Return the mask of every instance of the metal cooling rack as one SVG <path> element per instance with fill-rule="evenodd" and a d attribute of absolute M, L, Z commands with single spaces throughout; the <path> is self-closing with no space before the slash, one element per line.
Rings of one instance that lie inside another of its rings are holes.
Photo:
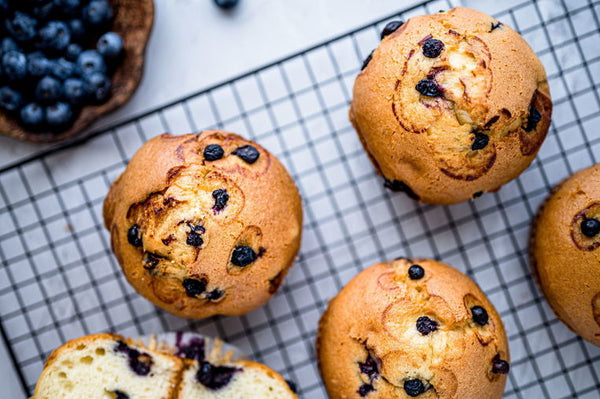
<path fill-rule="evenodd" d="M 600 1 L 557 1 L 549 2 L 524 2 L 494 15 L 519 30 L 540 56 L 548 72 L 555 108 L 551 131 L 537 159 L 525 173 L 495 194 L 488 194 L 475 201 L 449 207 L 418 205 L 402 195 L 386 192 L 366 157 L 347 118 L 352 84 L 361 62 L 378 43 L 380 31 L 390 17 L 270 65 L 102 131 L 0 170 L 0 304 L 1 332 L 24 389 L 30 394 L 48 353 L 64 342 L 81 335 L 110 330 L 131 336 L 174 330 L 190 330 L 221 337 L 297 383 L 302 398 L 326 397 L 316 366 L 313 344 L 318 320 L 328 300 L 358 271 L 378 261 L 403 255 L 439 258 L 472 276 L 488 295 L 504 319 L 510 341 L 512 364 L 504 398 L 600 398 L 600 349 L 581 340 L 556 319 L 532 280 L 526 254 L 530 221 L 550 187 L 574 171 L 597 162 L 600 154 L 600 92 Z M 124 279 L 110 249 L 108 236 L 102 225 L 101 205 L 109 186 L 144 141 L 165 131 L 183 133 L 211 127 L 239 132 L 262 143 L 282 160 L 298 183 L 304 200 L 305 222 L 301 255 L 282 288 L 267 305 L 243 317 L 216 317 L 201 321 L 189 321 L 166 314 L 136 294 Z M 393 16 L 403 18 L 460 5 L 452 1 L 424 2 Z"/>

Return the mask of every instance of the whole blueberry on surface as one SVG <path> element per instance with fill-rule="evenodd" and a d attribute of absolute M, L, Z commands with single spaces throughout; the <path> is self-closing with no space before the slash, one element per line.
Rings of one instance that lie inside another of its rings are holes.
<path fill-rule="evenodd" d="M 101 27 L 106 25 L 112 20 L 113 16 L 113 11 L 108 1 L 104 0 L 91 0 L 89 4 L 84 7 L 83 14 L 83 22 L 93 27 Z"/>
<path fill-rule="evenodd" d="M 75 42 L 78 42 L 84 39 L 86 35 L 85 27 L 83 21 L 80 19 L 72 19 L 67 22 L 69 28 L 71 33 L 71 40 Z"/>
<path fill-rule="evenodd" d="M 32 13 L 37 19 L 42 21 L 50 18 L 54 13 L 56 9 L 56 5 L 54 1 L 48 1 L 44 2 L 40 2 L 32 8 Z"/>
<path fill-rule="evenodd" d="M 46 108 L 46 122 L 52 127 L 62 127 L 67 125 L 71 122 L 73 115 L 72 109 L 69 104 L 62 102 L 58 102 L 51 105 Z"/>
<path fill-rule="evenodd" d="M 82 47 L 78 44 L 74 43 L 70 43 L 67 48 L 65 52 L 65 58 L 69 61 L 76 62 L 78 58 L 82 51 Z"/>
<path fill-rule="evenodd" d="M 30 103 L 21 108 L 20 114 L 20 119 L 22 123 L 30 127 L 34 128 L 38 128 L 42 126 L 45 121 L 45 113 L 43 107 L 36 103 Z"/>
<path fill-rule="evenodd" d="M 22 79 L 26 76 L 27 72 L 27 61 L 26 56 L 22 53 L 18 51 L 13 51 L 8 52 L 3 55 L 2 60 L 2 64 L 3 70 L 5 74 L 9 81 L 16 81 Z"/>
<path fill-rule="evenodd" d="M 98 42 L 96 47 L 98 51 L 105 59 L 110 60 L 116 60 L 123 52 L 123 42 L 121 37 L 117 33 L 111 32 L 107 32 L 99 38 Z"/>
<path fill-rule="evenodd" d="M 258 256 L 255 251 L 251 248 L 247 246 L 238 246 L 233 250 L 231 258 L 231 263 L 237 266 L 243 267 L 247 266 L 252 263 L 256 260 Z"/>
<path fill-rule="evenodd" d="M 11 111 L 16 111 L 20 106 L 22 102 L 22 96 L 19 92 L 8 86 L 0 87 L 0 107 L 6 110 Z"/>
<path fill-rule="evenodd" d="M 581 223 L 580 225 L 581 231 L 585 236 L 590 238 L 595 236 L 600 233 L 600 221 L 596 219 L 592 218 L 584 218 Z"/>
<path fill-rule="evenodd" d="M 106 72 L 106 64 L 102 56 L 98 51 L 94 50 L 84 50 L 79 56 L 77 60 L 77 65 L 80 72 L 83 76 L 92 74 L 98 72 L 102 74 Z"/>
<path fill-rule="evenodd" d="M 15 41 L 15 40 L 10 37 L 4 37 L 1 42 L 0 45 L 0 49 L 2 53 L 5 53 L 9 51 L 20 51 L 20 49 L 18 45 Z"/>
<path fill-rule="evenodd" d="M 53 0 L 53 2 L 56 6 L 56 7 L 60 9 L 63 15 L 74 15 L 80 12 L 81 8 L 81 0 Z"/>
<path fill-rule="evenodd" d="M 5 25 L 6 29 L 11 36 L 18 41 L 21 42 L 32 40 L 36 35 L 37 20 L 29 15 L 20 11 L 16 11 L 11 18 L 5 21 Z"/>
<path fill-rule="evenodd" d="M 97 104 L 105 102 L 110 97 L 111 91 L 111 82 L 109 78 L 104 74 L 100 73 L 93 73 L 93 74 L 85 76 L 85 80 L 86 90 L 88 95 L 92 102 Z"/>
<path fill-rule="evenodd" d="M 29 76 L 36 77 L 41 77 L 46 75 L 50 73 L 51 63 L 42 52 L 37 51 L 37 52 L 30 53 L 26 56 L 27 60 L 27 69 Z"/>
<path fill-rule="evenodd" d="M 239 1 L 240 0 L 214 0 L 216 5 L 223 9 L 228 10 L 233 8 L 238 5 Z"/>
<path fill-rule="evenodd" d="M 69 61 L 63 58 L 52 61 L 51 63 L 50 70 L 52 75 L 56 77 L 61 80 L 64 80 L 75 75 L 77 70 L 75 63 Z"/>
<path fill-rule="evenodd" d="M 67 101 L 73 105 L 77 105 L 81 106 L 87 97 L 87 93 L 85 84 L 83 80 L 76 78 L 68 78 L 63 82 L 64 90 L 64 96 Z"/>
<path fill-rule="evenodd" d="M 44 76 L 38 83 L 35 88 L 35 92 L 34 92 L 36 101 L 42 104 L 49 104 L 53 103 L 58 100 L 61 96 L 63 92 L 63 88 L 61 82 L 57 79 L 53 77 L 49 76 Z"/>
<path fill-rule="evenodd" d="M 58 52 L 64 51 L 70 43 L 70 31 L 66 23 L 59 21 L 51 21 L 39 30 L 39 47 L 43 49 Z"/>

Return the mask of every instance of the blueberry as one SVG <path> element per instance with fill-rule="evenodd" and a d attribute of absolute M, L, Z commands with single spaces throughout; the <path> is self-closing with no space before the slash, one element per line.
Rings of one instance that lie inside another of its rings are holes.
<path fill-rule="evenodd" d="M 396 20 L 388 23 L 384 28 L 381 33 L 381 39 L 382 39 L 394 32 L 404 24 L 404 22 L 400 20 Z"/>
<path fill-rule="evenodd" d="M 472 308 L 471 306 L 471 311 L 472 317 L 474 322 L 482 326 L 487 325 L 489 321 L 489 317 L 487 312 L 483 307 L 479 306 L 473 306 Z"/>
<path fill-rule="evenodd" d="M 127 236 L 128 242 L 135 247 L 142 247 L 143 243 L 142 241 L 142 237 L 139 225 L 135 224 L 134 224 L 128 229 Z"/>
<path fill-rule="evenodd" d="M 1 42 L 0 44 L 0 48 L 2 53 L 3 54 L 10 51 L 20 51 L 19 45 L 10 37 L 4 37 Z"/>
<path fill-rule="evenodd" d="M 541 113 L 534 107 L 530 107 L 526 125 L 524 129 L 526 132 L 530 132 L 536 129 L 537 125 L 540 121 L 542 117 Z"/>
<path fill-rule="evenodd" d="M 407 184 L 401 181 L 397 180 L 391 180 L 385 179 L 384 183 L 384 187 L 396 192 L 403 192 L 410 198 L 418 201 L 420 198 Z"/>
<path fill-rule="evenodd" d="M 371 392 L 375 391 L 375 390 L 372 384 L 367 384 L 365 383 L 360 386 L 357 392 L 361 397 L 365 397 L 366 396 Z"/>
<path fill-rule="evenodd" d="M 182 284 L 186 292 L 189 297 L 195 297 L 201 294 L 206 291 L 207 280 L 203 278 L 199 280 L 197 279 L 188 278 L 183 280 Z"/>
<path fill-rule="evenodd" d="M 488 145 L 489 141 L 489 137 L 488 135 L 478 131 L 474 131 L 474 139 L 472 143 L 471 148 L 473 150 L 479 150 L 483 149 Z"/>
<path fill-rule="evenodd" d="M 85 27 L 83 21 L 80 19 L 72 19 L 67 22 L 68 25 L 71 33 L 71 40 L 75 42 L 79 42 L 86 38 L 86 34 Z"/>
<path fill-rule="evenodd" d="M 6 16 L 8 12 L 10 7 L 9 0 L 0 0 L 0 17 L 4 17 Z"/>
<path fill-rule="evenodd" d="M 212 197 L 214 198 L 215 202 L 215 203 L 212 209 L 217 212 L 218 212 L 224 209 L 229 199 L 229 195 L 225 189 L 217 189 L 212 192 Z"/>
<path fill-rule="evenodd" d="M 500 359 L 500 355 L 497 354 L 493 359 L 492 362 L 492 372 L 498 374 L 508 374 L 510 367 L 509 363 L 507 361 Z"/>
<path fill-rule="evenodd" d="M 50 71 L 52 75 L 63 81 L 70 77 L 75 76 L 77 68 L 75 63 L 69 61 L 63 58 L 52 61 L 50 67 Z"/>
<path fill-rule="evenodd" d="M 369 353 L 364 363 L 363 362 L 359 362 L 359 368 L 361 372 L 362 373 L 368 376 L 370 380 L 373 380 L 379 373 L 378 369 L 377 362 L 373 356 Z"/>
<path fill-rule="evenodd" d="M 121 37 L 117 33 L 111 32 L 107 32 L 99 38 L 96 47 L 98 51 L 106 60 L 110 60 L 112 61 L 118 59 L 122 55 L 123 51 L 123 42 Z"/>
<path fill-rule="evenodd" d="M 104 0 L 91 0 L 89 4 L 84 7 L 83 14 L 83 19 L 84 23 L 96 28 L 104 26 L 108 24 L 112 20 L 113 16 L 113 11 L 108 1 Z"/>
<path fill-rule="evenodd" d="M 77 59 L 77 65 L 80 71 L 83 76 L 92 74 L 97 72 L 102 73 L 106 73 L 106 65 L 104 60 L 101 54 L 95 50 L 86 50 L 81 53 Z"/>
<path fill-rule="evenodd" d="M 366 57 L 361 66 L 361 71 L 365 69 L 368 65 L 372 59 L 373 54 L 375 50 L 372 50 L 367 57 Z"/>
<path fill-rule="evenodd" d="M 215 4 L 219 7 L 223 9 L 228 10 L 233 8 L 238 5 L 239 1 L 240 0 L 214 0 Z"/>
<path fill-rule="evenodd" d="M 26 55 L 27 61 L 27 70 L 30 76 L 35 77 L 41 77 L 46 75 L 50 73 L 51 63 L 42 52 L 34 52 Z"/>
<path fill-rule="evenodd" d="M 215 301 L 221 298 L 225 293 L 223 290 L 216 288 L 211 291 L 207 293 L 205 297 L 206 299 L 211 301 Z"/>
<path fill-rule="evenodd" d="M 491 22 L 491 27 L 490 32 L 491 32 L 497 29 L 502 28 L 503 24 L 502 22 L 498 21 L 494 22 Z"/>
<path fill-rule="evenodd" d="M 437 39 L 429 38 L 423 42 L 422 47 L 423 55 L 429 58 L 436 58 L 440 55 L 444 48 L 444 43 Z"/>
<path fill-rule="evenodd" d="M 150 270 L 154 269 L 159 264 L 162 257 L 156 254 L 149 252 L 144 252 L 143 257 L 143 261 L 144 265 L 143 266 L 145 269 Z"/>
<path fill-rule="evenodd" d="M 418 82 L 415 88 L 420 93 L 425 96 L 432 97 L 438 97 L 442 95 L 442 91 L 438 84 L 432 79 L 423 79 Z"/>
<path fill-rule="evenodd" d="M 248 164 L 252 164 L 256 162 L 259 158 L 260 154 L 256 148 L 250 145 L 246 145 L 239 147 L 232 152 L 232 154 L 238 156 Z"/>
<path fill-rule="evenodd" d="M 206 361 L 202 361 L 199 365 L 199 368 L 196 377 L 197 381 L 206 387 L 212 390 L 217 390 L 222 388 L 229 384 L 235 373 L 240 372 L 241 370 L 233 367 L 223 366 L 216 366 Z"/>
<path fill-rule="evenodd" d="M 417 319 L 416 326 L 418 332 L 425 336 L 437 330 L 439 325 L 438 323 L 427 316 L 422 316 Z"/>
<path fill-rule="evenodd" d="M 87 95 L 86 88 L 84 83 L 81 79 L 75 78 L 69 78 L 64 81 L 64 96 L 67 101 L 73 105 L 78 106 L 83 105 Z"/>
<path fill-rule="evenodd" d="M 54 52 L 61 52 L 66 49 L 70 42 L 70 31 L 66 23 L 59 21 L 50 21 L 45 26 L 40 29 L 38 45 L 42 49 Z"/>
<path fill-rule="evenodd" d="M 62 96 L 63 92 L 63 87 L 61 82 L 57 79 L 53 77 L 49 76 L 44 76 L 38 83 L 35 89 L 35 97 L 37 102 L 44 104 L 48 104 L 52 103 L 56 101 Z"/>
<path fill-rule="evenodd" d="M 187 344 L 182 344 L 181 339 L 182 333 L 177 333 L 177 340 L 176 345 L 177 349 L 176 356 L 188 359 L 197 360 L 202 361 L 205 357 L 205 343 L 204 339 L 196 337 L 192 337 Z"/>
<path fill-rule="evenodd" d="M 17 81 L 22 79 L 26 77 L 27 71 L 27 61 L 26 57 L 22 52 L 14 51 L 9 51 L 3 55 L 2 60 L 2 66 L 5 74 L 9 81 Z"/>
<path fill-rule="evenodd" d="M 50 127 L 62 127 L 66 126 L 71 122 L 73 117 L 73 113 L 70 105 L 66 103 L 62 102 L 58 102 L 51 105 L 46 108 L 46 121 Z"/>
<path fill-rule="evenodd" d="M 192 228 L 192 230 L 187 234 L 186 244 L 191 246 L 198 247 L 202 245 L 204 241 L 202 237 L 201 236 L 205 231 L 205 229 L 201 226 L 196 226 Z"/>
<path fill-rule="evenodd" d="M 110 96 L 111 92 L 111 83 L 109 78 L 105 75 L 101 73 L 94 73 L 87 76 L 86 75 L 84 79 L 86 90 L 92 102 L 98 104 L 106 102 Z"/>
<path fill-rule="evenodd" d="M 244 267 L 251 264 L 256 260 L 257 256 L 256 252 L 251 248 L 247 246 L 239 246 L 234 249 L 231 258 L 231 263 L 237 266 Z"/>
<path fill-rule="evenodd" d="M 403 386 L 406 393 L 408 395 L 412 397 L 416 397 L 425 392 L 425 386 L 423 383 L 420 379 L 413 379 L 411 380 L 405 380 Z"/>
<path fill-rule="evenodd" d="M 56 5 L 54 1 L 49 1 L 44 4 L 39 4 L 32 8 L 32 12 L 35 17 L 39 20 L 43 21 L 49 19 L 53 15 L 56 10 Z"/>
<path fill-rule="evenodd" d="M 43 107 L 36 103 L 30 103 L 21 108 L 20 114 L 20 119 L 23 124 L 28 126 L 32 128 L 40 128 L 43 124 L 45 120 L 45 112 Z"/>
<path fill-rule="evenodd" d="M 143 353 L 134 348 L 128 346 L 125 342 L 121 341 L 117 341 L 117 345 L 114 351 L 124 353 L 128 358 L 128 364 L 131 370 L 138 375 L 145 376 L 149 374 L 153 363 L 153 359 L 149 354 Z"/>
<path fill-rule="evenodd" d="M 16 11 L 11 18 L 5 21 L 5 26 L 10 35 L 19 42 L 23 42 L 32 40 L 36 35 L 37 20 L 29 15 L 20 11 Z"/>
<path fill-rule="evenodd" d="M 584 218 L 581 223 L 580 226 L 582 234 L 583 234 L 587 237 L 593 237 L 600 233 L 600 221 L 596 219 L 592 218 Z"/>
<path fill-rule="evenodd" d="M 222 158 L 224 154 L 224 150 L 223 149 L 220 145 L 216 144 L 211 144 L 207 146 L 206 146 L 203 152 L 204 159 L 208 161 L 213 161 L 218 160 Z"/>
<path fill-rule="evenodd" d="M 70 61 L 75 62 L 76 62 L 78 58 L 82 51 L 82 47 L 78 44 L 74 43 L 70 43 L 67 48 L 65 52 L 65 58 Z"/>
<path fill-rule="evenodd" d="M 80 11 L 81 7 L 81 1 L 79 0 L 53 0 L 54 4 L 60 9 L 63 15 L 74 15 L 76 14 Z"/>
<path fill-rule="evenodd" d="M 112 392 L 116 395 L 115 398 L 116 399 L 130 399 L 129 395 L 119 390 L 116 390 Z"/>
<path fill-rule="evenodd" d="M 22 95 L 17 91 L 8 86 L 0 87 L 0 107 L 5 110 L 10 111 L 16 111 L 21 106 L 22 102 Z"/>
<path fill-rule="evenodd" d="M 408 275 L 410 279 L 414 280 L 418 280 L 424 277 L 424 273 L 425 273 L 424 269 L 419 265 L 413 265 L 409 267 L 408 271 Z"/>

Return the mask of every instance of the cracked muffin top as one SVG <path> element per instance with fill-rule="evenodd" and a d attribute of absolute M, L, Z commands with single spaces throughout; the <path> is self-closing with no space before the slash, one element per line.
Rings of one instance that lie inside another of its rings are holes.
<path fill-rule="evenodd" d="M 600 346 L 600 185 L 600 164 L 596 164 L 572 175 L 556 187 L 542 206 L 532 226 L 530 252 L 532 266 L 547 300 L 558 317 L 563 322 L 573 331 L 591 343 Z"/>
<path fill-rule="evenodd" d="M 509 369 L 507 340 L 501 320 L 493 306 L 474 282 L 456 269 L 433 260 L 403 258 L 389 263 L 380 263 L 365 269 L 349 282 L 330 303 L 320 322 L 317 341 L 317 354 L 321 373 L 330 398 L 462 398 L 501 398 Z"/>
<path fill-rule="evenodd" d="M 377 171 L 385 178 L 385 186 L 395 191 L 403 191 L 413 199 L 432 204 L 454 204 L 497 189 L 520 174 L 533 160 L 546 135 L 550 122 L 552 107 L 546 76 L 543 66 L 525 40 L 510 27 L 483 13 L 467 8 L 456 8 L 442 13 L 411 18 L 406 23 L 392 22 L 383 30 L 381 43 L 367 59 L 355 81 L 349 117 Z"/>
<path fill-rule="evenodd" d="M 302 224 L 301 200 L 294 182 L 282 164 L 264 148 L 235 134 L 221 131 L 206 131 L 201 133 L 178 136 L 164 134 L 148 141 L 134 156 L 124 172 L 113 184 L 104 203 L 104 219 L 106 228 L 110 231 L 112 248 L 128 280 L 139 293 L 160 307 L 178 316 L 190 318 L 205 318 L 216 314 L 235 315 L 244 314 L 263 304 L 276 292 L 299 249 Z"/>

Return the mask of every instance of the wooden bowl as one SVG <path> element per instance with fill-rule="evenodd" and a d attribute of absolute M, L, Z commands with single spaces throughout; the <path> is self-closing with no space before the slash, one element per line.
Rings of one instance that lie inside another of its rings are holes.
<path fill-rule="evenodd" d="M 154 7 L 153 0 L 111 0 L 115 16 L 111 30 L 121 35 L 124 45 L 124 57 L 111 78 L 111 96 L 106 103 L 99 105 L 88 105 L 82 108 L 77 118 L 67 130 L 52 132 L 36 132 L 27 130 L 11 115 L 0 111 L 0 134 L 11 136 L 24 141 L 43 143 L 57 142 L 73 137 L 81 132 L 99 117 L 115 110 L 125 104 L 131 97 L 141 81 L 146 47 L 154 20 Z"/>

